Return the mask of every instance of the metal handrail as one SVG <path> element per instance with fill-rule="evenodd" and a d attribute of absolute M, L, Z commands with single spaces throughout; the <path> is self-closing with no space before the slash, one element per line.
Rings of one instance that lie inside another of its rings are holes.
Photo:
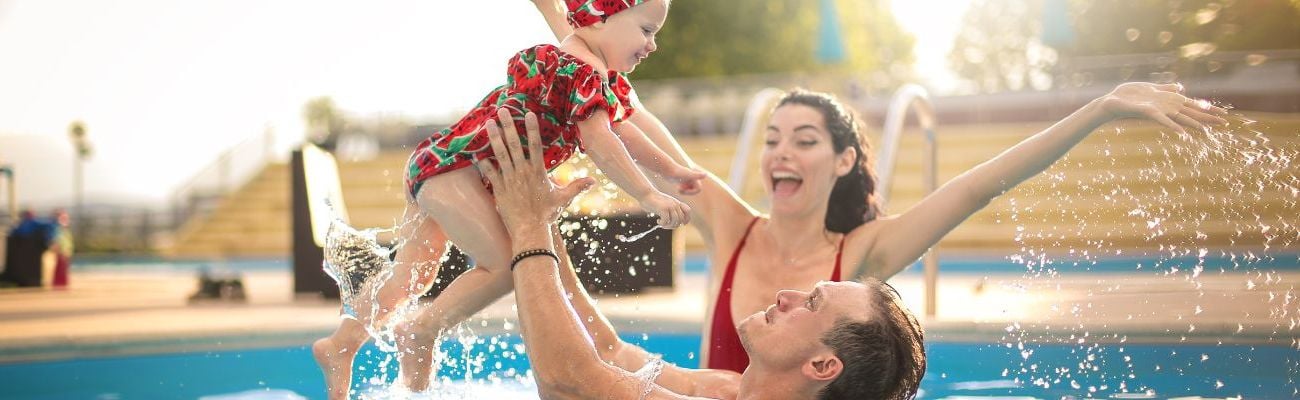
<path fill-rule="evenodd" d="M 269 129 L 263 132 L 249 137 L 223 152 L 209 164 L 197 172 L 173 191 L 171 196 L 173 229 L 179 229 L 184 224 L 195 217 L 210 212 L 219 200 L 245 184 L 274 160 L 274 133 Z"/>
<path fill-rule="evenodd" d="M 927 91 L 919 85 L 907 84 L 897 90 L 888 108 L 880 152 L 876 167 L 879 181 L 878 192 L 882 207 L 888 202 L 897 154 L 908 109 L 914 110 L 917 119 L 923 131 L 925 140 L 923 176 L 927 195 L 937 189 L 937 144 L 935 130 L 935 117 L 934 108 Z M 923 265 L 926 306 L 925 313 L 927 317 L 935 317 L 937 309 L 937 279 L 938 269 L 937 252 L 930 248 L 922 258 Z"/>
<path fill-rule="evenodd" d="M 754 96 L 746 110 L 742 124 L 735 153 L 728 178 L 728 184 L 734 192 L 740 193 L 744 182 L 746 173 L 748 172 L 746 168 L 753 138 L 759 130 L 758 122 L 766 116 L 771 102 L 783 95 L 784 91 L 770 87 L 761 90 Z"/>

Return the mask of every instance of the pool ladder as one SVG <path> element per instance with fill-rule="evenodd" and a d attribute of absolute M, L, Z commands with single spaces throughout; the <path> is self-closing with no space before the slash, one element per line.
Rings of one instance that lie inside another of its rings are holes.
<path fill-rule="evenodd" d="M 934 108 L 927 91 L 919 85 L 907 84 L 896 91 L 888 107 L 879 157 L 876 166 L 879 181 L 877 186 L 882 208 L 887 203 L 901 136 L 908 110 L 913 110 L 924 135 L 925 145 L 923 151 L 923 174 L 927 196 L 937 188 L 937 149 Z M 748 170 L 747 166 L 754 139 L 760 130 L 759 123 L 765 121 L 773 102 L 784 95 L 784 91 L 773 88 L 765 88 L 755 95 L 746 110 L 728 180 L 729 187 L 740 193 Z M 925 315 L 932 318 L 936 315 L 938 266 L 937 252 L 931 248 L 922 257 L 924 275 Z"/>

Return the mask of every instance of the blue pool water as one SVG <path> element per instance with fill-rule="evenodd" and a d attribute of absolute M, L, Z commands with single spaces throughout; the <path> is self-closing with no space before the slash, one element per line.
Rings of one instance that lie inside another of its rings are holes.
<path fill-rule="evenodd" d="M 1285 346 L 1205 345 L 1119 345 L 1103 346 L 1025 345 L 1023 350 L 1014 345 L 979 343 L 932 343 L 927 346 L 930 362 L 922 387 L 925 399 L 1022 396 L 1041 399 L 1093 398 L 1165 398 L 1188 397 L 1222 398 L 1233 397 L 1274 399 L 1297 398 L 1296 366 L 1300 359 L 1300 351 Z M 308 398 L 323 398 L 323 381 L 306 346 L 237 351 L 119 357 L 49 362 L 0 365 L 0 397 L 7 399 L 191 399 L 239 392 L 243 398 L 293 398 L 295 394 Z M 452 341 L 443 345 L 453 363 L 440 374 L 461 379 L 505 378 L 498 386 L 518 388 L 509 393 L 526 393 L 529 389 L 510 378 L 524 374 L 528 367 L 526 357 L 512 355 L 520 342 L 517 336 L 496 336 L 463 343 Z M 695 367 L 699 336 L 658 334 L 653 336 L 631 335 L 624 338 L 660 353 L 670 362 Z M 355 375 L 362 386 L 383 387 L 395 377 L 395 363 L 374 348 L 368 348 L 358 360 Z M 1027 359 L 1021 356 L 1026 349 L 1033 353 Z M 1153 396 L 1132 395 L 1150 392 Z"/>

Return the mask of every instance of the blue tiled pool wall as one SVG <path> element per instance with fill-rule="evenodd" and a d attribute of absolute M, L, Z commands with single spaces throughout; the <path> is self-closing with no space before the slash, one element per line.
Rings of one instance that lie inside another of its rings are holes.
<path fill-rule="evenodd" d="M 1265 398 L 1295 398 L 1300 350 L 1287 346 L 1199 345 L 1092 345 L 1082 346 L 988 343 L 928 343 L 929 367 L 922 385 L 925 399 L 953 396 L 1029 396 L 1044 399 L 1077 398 L 1107 398 L 1114 394 L 1153 391 L 1158 399 L 1185 396 Z M 188 398 L 261 389 L 289 390 L 310 398 L 323 397 L 323 380 L 306 346 L 202 353 L 170 354 L 0 365 L 0 391 L 6 399 L 147 399 Z M 452 362 L 440 371 L 440 376 L 475 379 L 495 378 L 506 379 L 527 373 L 527 357 L 517 355 L 518 336 L 504 335 L 460 341 L 448 340 L 441 347 Z M 697 367 L 699 335 L 625 335 L 625 340 L 639 344 L 680 366 Z M 363 349 L 354 367 L 354 379 L 359 387 L 389 385 L 396 377 L 396 360 L 371 345 Z"/>

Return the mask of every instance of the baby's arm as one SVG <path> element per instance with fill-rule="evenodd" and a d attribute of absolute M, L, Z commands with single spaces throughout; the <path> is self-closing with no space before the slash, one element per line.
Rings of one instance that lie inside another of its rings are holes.
<path fill-rule="evenodd" d="M 684 166 L 657 145 L 640 129 L 635 124 L 628 122 L 613 125 L 613 130 L 618 136 L 636 163 L 645 167 L 650 171 L 663 177 L 676 182 L 685 184 L 691 190 L 683 190 L 684 194 L 692 194 L 699 189 L 699 180 L 704 178 L 706 174 Z"/>
<path fill-rule="evenodd" d="M 622 141 L 611 129 L 608 114 L 596 112 L 589 118 L 578 123 L 582 140 L 585 145 L 587 154 L 602 172 L 627 193 L 637 199 L 645 210 L 659 215 L 659 224 L 667 228 L 674 228 L 686 223 L 689 218 L 689 208 L 684 204 L 654 188 L 648 179 L 637 168 Z"/>

